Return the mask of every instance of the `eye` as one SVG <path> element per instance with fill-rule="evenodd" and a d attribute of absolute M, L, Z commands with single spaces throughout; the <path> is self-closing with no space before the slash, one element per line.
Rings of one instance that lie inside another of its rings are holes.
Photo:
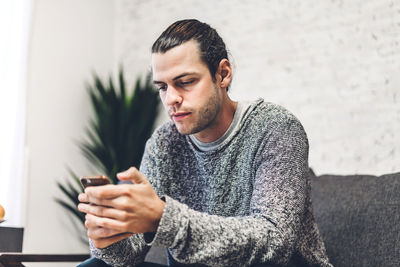
<path fill-rule="evenodd" d="M 167 88 L 168 87 L 164 84 L 158 84 L 160 85 L 156 85 L 156 88 L 160 91 L 165 91 Z"/>
<path fill-rule="evenodd" d="M 190 79 L 192 80 L 184 81 L 180 81 L 180 85 L 183 86 L 189 85 L 193 83 L 194 81 L 194 79 Z"/>

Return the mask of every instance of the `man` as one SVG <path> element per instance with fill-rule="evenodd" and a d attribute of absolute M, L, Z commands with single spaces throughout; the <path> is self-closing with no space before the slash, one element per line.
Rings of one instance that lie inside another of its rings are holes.
<path fill-rule="evenodd" d="M 134 266 L 142 262 L 151 245 L 167 248 L 170 265 L 176 266 L 245 266 L 330 266 L 312 214 L 308 159 L 308 142 L 303 127 L 297 119 L 283 108 L 260 100 L 252 103 L 231 101 L 227 93 L 232 77 L 232 70 L 223 41 L 212 27 L 196 20 L 181 20 L 170 25 L 154 43 L 152 49 L 152 66 L 154 83 L 159 90 L 162 102 L 172 120 L 157 129 L 147 143 L 140 170 L 133 168 L 117 175 L 119 179 L 125 181 L 130 180 L 135 184 L 111 185 L 87 189 L 79 198 L 81 202 L 90 202 L 98 205 L 79 204 L 79 209 L 87 214 L 86 225 L 93 255 L 114 266 Z"/>

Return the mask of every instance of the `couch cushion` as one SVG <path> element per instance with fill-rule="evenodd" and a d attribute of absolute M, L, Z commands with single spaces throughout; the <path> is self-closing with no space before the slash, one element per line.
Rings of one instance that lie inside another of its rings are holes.
<path fill-rule="evenodd" d="M 312 179 L 313 206 L 315 218 L 325 243 L 328 255 L 333 265 L 337 267 L 343 266 L 400 266 L 400 173 L 379 176 L 357 175 L 348 176 L 326 175 L 319 176 Z"/>

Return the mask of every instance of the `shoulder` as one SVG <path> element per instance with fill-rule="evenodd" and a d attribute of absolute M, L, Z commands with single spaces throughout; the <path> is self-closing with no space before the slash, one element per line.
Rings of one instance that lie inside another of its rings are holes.
<path fill-rule="evenodd" d="M 257 102 L 257 104 L 249 114 L 248 118 L 249 124 L 247 128 L 249 132 L 251 132 L 250 136 L 254 139 L 257 145 L 257 164 L 261 164 L 262 160 L 267 160 L 268 162 L 274 159 L 280 159 L 294 155 L 299 158 L 304 159 L 308 159 L 308 149 L 309 147 L 308 138 L 304 128 L 297 117 L 285 108 L 276 104 L 265 102 Z"/>
<path fill-rule="evenodd" d="M 261 99 L 256 102 L 252 104 L 248 113 L 248 120 L 251 125 L 256 128 L 260 130 L 262 129 L 266 130 L 271 131 L 278 129 L 292 128 L 294 126 L 300 130 L 304 131 L 302 124 L 299 120 L 295 115 L 285 108 L 279 105 L 269 102 L 265 102 Z"/>

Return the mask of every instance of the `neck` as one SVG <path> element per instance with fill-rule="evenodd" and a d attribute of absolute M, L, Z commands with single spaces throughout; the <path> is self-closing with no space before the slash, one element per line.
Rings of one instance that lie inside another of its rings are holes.
<path fill-rule="evenodd" d="M 214 122 L 206 129 L 198 133 L 194 134 L 194 135 L 199 142 L 209 143 L 214 141 L 221 137 L 229 128 L 233 120 L 237 105 L 237 102 L 232 101 L 225 93 L 224 100 L 220 112 L 217 116 Z"/>

